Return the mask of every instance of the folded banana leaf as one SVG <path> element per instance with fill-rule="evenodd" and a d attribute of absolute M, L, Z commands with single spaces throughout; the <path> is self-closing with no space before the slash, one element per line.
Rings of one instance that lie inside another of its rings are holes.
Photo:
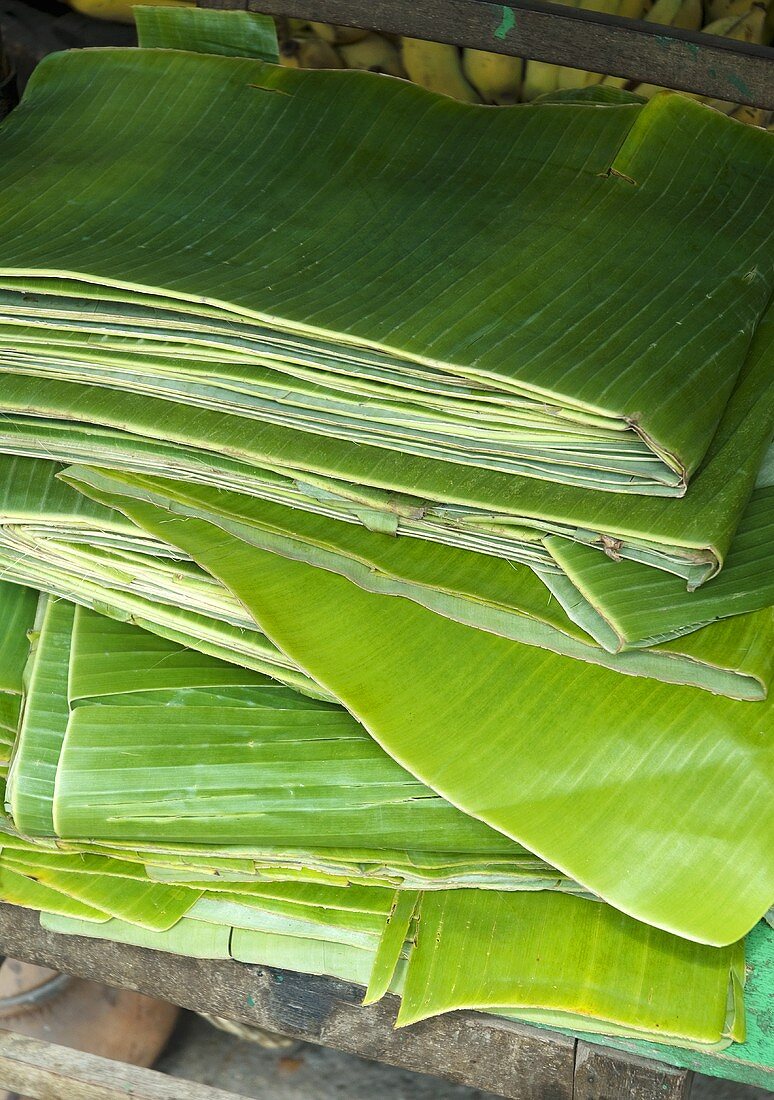
<path fill-rule="evenodd" d="M 270 675 L 314 697 L 329 697 L 265 638 L 238 602 L 218 583 L 181 557 L 180 552 L 157 540 L 151 540 L 119 513 L 96 504 L 58 479 L 59 466 L 54 462 L 3 455 L 0 459 L 0 567 L 6 579 L 37 588 L 149 629 L 171 640 Z M 9 607 L 8 628 L 14 628 Z M 37 596 L 25 597 L 37 605 Z"/>
<path fill-rule="evenodd" d="M 20 906 L 79 921 L 103 923 L 109 920 L 108 914 L 103 911 L 32 879 L 9 868 L 0 866 L 0 898 L 3 902 Z"/>
<path fill-rule="evenodd" d="M 619 646 L 649 646 L 694 630 L 714 620 L 762 608 L 771 610 L 774 600 L 774 447 L 770 447 L 758 477 L 755 489 L 738 527 L 724 564 L 723 572 L 693 593 L 686 592 L 679 579 L 630 561 L 612 562 L 577 542 L 551 537 L 544 542 L 561 571 L 541 571 L 541 577 L 571 614 L 602 617 L 613 632 Z"/>
<path fill-rule="evenodd" d="M 0 659 L 0 773 L 5 774 L 20 718 L 24 684 L 23 677 L 29 653 L 29 634 L 34 626 L 38 603 L 38 598 L 34 591 L 16 586 L 5 581 L 0 581 Z"/>
<path fill-rule="evenodd" d="M 115 917 L 158 931 L 165 931 L 173 927 L 196 903 L 204 894 L 204 889 L 194 885 L 181 886 L 153 882 L 140 868 L 129 874 L 126 868 L 132 866 L 105 858 L 95 863 L 96 856 L 88 864 L 81 855 L 69 856 L 59 853 L 52 855 L 37 851 L 30 845 L 26 851 L 8 851 L 1 837 L 0 870 L 22 876 L 33 882 L 100 911 L 106 920 Z M 110 868 L 111 863 L 122 870 L 120 874 Z M 32 896 L 29 904 L 35 904 Z"/>
<path fill-rule="evenodd" d="M 512 905 L 501 889 L 471 890 L 394 891 L 380 886 L 263 880 L 256 874 L 231 882 L 201 876 L 169 883 L 153 876 L 138 849 L 131 860 L 85 850 L 67 853 L 7 832 L 0 834 L 0 897 L 43 912 L 46 926 L 172 950 L 199 957 L 229 957 L 334 974 L 367 984 L 370 1001 L 391 989 L 401 995 L 400 1025 L 463 1006 L 509 1013 L 537 1012 L 550 1023 L 571 1027 L 586 1019 L 607 1033 L 666 1037 L 689 1046 L 714 1047 L 743 1037 L 743 945 L 711 949 L 644 926 L 605 905 L 567 896 L 572 905 L 529 904 Z M 325 821 L 336 821 L 336 791 L 346 784 L 364 790 L 378 841 L 390 809 L 379 796 L 402 774 L 410 803 L 433 807 L 442 802 L 395 765 L 339 708 L 309 699 L 257 675 L 161 640 L 130 626 L 46 597 L 28 670 L 28 696 L 7 794 L 18 823 L 35 825 L 50 813 L 56 825 L 61 812 L 114 826 L 135 794 L 133 778 L 145 771 L 145 807 L 158 815 L 161 833 L 175 842 L 174 813 L 182 813 L 192 842 L 196 839 L 197 819 L 189 810 L 217 796 L 223 814 L 239 813 L 239 795 L 227 796 L 229 772 L 241 782 L 254 842 L 275 817 L 286 822 L 294 813 L 325 842 Z M 441 851 L 453 840 L 475 837 L 469 848 L 488 857 L 481 837 L 492 837 L 492 856 L 513 851 L 518 865 L 518 846 L 448 806 L 434 858 L 453 865 L 456 853 Z M 335 731 L 328 718 L 343 720 L 351 729 L 339 742 L 338 779 L 334 783 L 323 753 L 312 753 L 309 773 L 294 748 L 302 741 L 323 750 Z M 394 772 L 391 784 L 378 786 L 380 768 L 363 769 L 362 744 Z M 90 733 L 100 730 L 102 764 L 83 756 L 97 741 L 79 742 L 81 719 Z M 208 721 L 209 749 L 220 743 L 221 753 L 202 752 L 192 722 L 194 715 Z M 339 797 L 338 817 L 356 821 L 358 797 L 350 792 L 349 805 Z M 158 732 L 170 728 L 175 742 L 172 758 L 159 751 Z M 268 716 L 262 753 L 251 717 Z M 601 959 L 590 980 L 588 943 L 597 944 Z M 136 718 L 131 742 L 123 741 L 122 722 L 133 712 Z M 111 805 L 100 808 L 101 779 L 108 781 Z M 428 815 L 417 815 L 421 839 L 428 837 Z M 208 840 L 218 843 L 218 830 L 209 819 Z M 358 835 L 366 837 L 368 816 L 360 816 Z M 60 733 L 62 705 L 69 713 Z M 240 721 L 227 720 L 238 708 Z"/>
<path fill-rule="evenodd" d="M 337 698 L 399 763 L 464 811 L 512 837 L 599 896 L 637 918 L 692 939 L 715 944 L 730 943 L 746 933 L 768 908 L 774 895 L 774 869 L 770 858 L 774 828 L 768 809 L 774 792 L 774 749 L 771 702 L 746 703 L 715 697 L 692 688 L 630 677 L 463 626 L 409 601 L 365 591 L 342 576 L 253 547 L 203 520 L 174 515 L 147 502 L 130 501 L 125 510 L 152 535 L 160 532 L 224 582 L 251 611 L 266 634 Z"/>
<path fill-rule="evenodd" d="M 666 646 L 611 655 L 607 624 L 576 599 L 566 613 L 560 602 L 550 599 L 541 580 L 524 566 L 457 548 L 400 539 L 254 498 L 176 482 L 76 468 L 63 472 L 49 461 L 0 456 L 0 564 L 9 579 L 37 586 L 227 660 L 267 673 L 312 696 L 332 698 L 262 635 L 242 606 L 221 584 L 184 559 L 180 550 L 148 537 L 120 513 L 122 495 L 133 495 L 215 522 L 256 545 L 341 572 L 367 589 L 405 596 L 457 621 L 623 672 L 696 685 L 734 698 L 763 699 L 771 679 L 774 632 L 771 611 L 737 616 L 723 626 L 714 625 Z M 751 585 L 747 570 L 742 576 L 751 606 L 771 601 L 764 586 Z M 736 571 L 734 566 L 721 577 L 726 592 L 733 592 Z M 738 593 L 728 596 L 729 614 L 738 609 Z M 539 576 L 552 588 L 563 578 Z M 92 509 L 80 493 L 96 499 Z"/>
<path fill-rule="evenodd" d="M 48 889 L 43 926 L 202 957 L 227 957 L 342 977 L 368 986 L 366 1002 L 377 1000 L 389 989 L 402 995 L 398 1026 L 460 1007 L 481 1008 L 518 1017 L 524 1014 L 556 1026 L 595 1027 L 608 1034 L 651 1036 L 694 1047 L 716 1047 L 744 1037 L 743 999 L 744 955 L 742 943 L 723 949 L 707 948 L 647 927 L 605 906 L 567 897 L 547 900 L 549 895 L 511 895 L 496 891 L 460 890 L 425 893 L 391 891 L 375 887 L 323 887 L 286 883 L 268 888 L 260 883 L 156 887 L 128 865 L 112 859 L 41 853 L 16 841 L 0 853 L 0 869 L 20 879 L 19 904 L 39 902 Z M 78 894 L 99 898 L 102 916 L 78 916 Z M 600 955 L 593 967 L 589 965 L 589 943 Z"/>
<path fill-rule="evenodd" d="M 342 708 L 305 697 L 253 672 L 214 659 L 64 601 L 42 598 L 39 637 L 30 659 L 28 695 L 5 794 L 11 828 L 28 837 L 123 843 L 138 851 L 148 845 L 183 845 L 198 876 L 196 850 L 249 853 L 248 877 L 255 877 L 255 862 L 269 856 L 281 867 L 280 847 L 299 866 L 306 864 L 311 833 L 319 863 L 336 863 L 345 880 L 368 877 L 362 849 L 370 846 L 385 878 L 403 885 L 407 867 L 415 866 L 412 881 L 436 888 L 453 883 L 530 889 L 557 888 L 578 891 L 579 887 L 513 842 L 448 805 L 399 767 Z M 153 865 L 155 855 L 146 849 L 139 859 Z M 96 902 L 96 895 L 79 894 L 80 900 Z M 97 860 L 105 855 L 85 846 Z M 67 874 L 79 869 L 62 863 Z"/>
<path fill-rule="evenodd" d="M 216 11 L 211 9 L 158 7 L 149 5 L 133 5 L 132 12 L 136 24 L 139 44 L 145 48 L 183 49 L 189 51 L 246 57 L 256 57 L 266 61 L 277 62 L 279 58 L 277 35 L 273 18 L 244 11 Z"/>
<path fill-rule="evenodd" d="M 463 1007 L 540 1020 L 555 1026 L 600 1028 L 604 1033 L 664 1039 L 698 1049 L 719 1048 L 744 1038 L 744 944 L 718 949 L 695 944 L 642 925 L 604 905 L 557 895 L 510 895 L 493 891 L 461 890 L 399 895 L 389 908 L 390 892 L 367 889 L 347 904 L 330 906 L 330 892 L 315 905 L 291 895 L 278 907 L 255 891 L 238 894 L 205 893 L 171 929 L 154 931 L 136 921 L 116 919 L 94 924 L 44 911 L 42 925 L 57 932 L 99 937 L 199 957 L 231 957 L 238 960 L 339 977 L 368 987 L 366 1002 L 377 1000 L 389 990 L 402 997 L 397 1026 Z M 375 892 L 380 895 L 376 909 L 363 896 Z"/>
<path fill-rule="evenodd" d="M 608 1019 L 622 1028 L 632 1027 L 624 1004 L 631 998 L 639 1001 L 638 1026 L 643 1032 L 685 1035 L 682 1013 L 694 1020 L 703 1016 L 706 1032 L 690 1035 L 690 1043 L 711 1043 L 716 1035 L 734 1029 L 741 999 L 744 966 L 739 944 L 726 948 L 725 968 L 716 954 L 713 968 L 707 967 L 707 949 L 695 943 L 687 946 L 705 966 L 688 965 L 683 974 L 696 984 L 684 992 L 677 1007 L 676 986 L 681 964 L 655 962 L 660 950 L 670 950 L 676 937 L 635 922 L 612 909 L 577 898 L 515 896 L 496 893 L 481 899 L 479 891 L 447 891 L 421 897 L 416 942 L 407 967 L 398 1024 L 410 1023 L 451 1007 L 500 1009 L 540 1007 L 560 1026 L 585 1001 L 584 1016 Z M 643 969 L 631 970 L 632 955 L 641 957 Z M 456 961 L 467 956 L 464 970 Z M 541 909 L 542 923 L 534 918 Z M 708 1018 L 711 1005 L 715 1019 Z"/>
<path fill-rule="evenodd" d="M 166 480 L 72 467 L 61 478 L 104 505 L 132 515 L 128 500 L 148 501 L 172 512 L 212 522 L 251 545 L 339 573 L 366 590 L 405 597 L 458 622 L 628 674 L 693 685 L 736 698 L 765 699 L 774 667 L 774 593 L 768 581 L 772 565 L 772 546 L 766 538 L 767 515 L 752 510 L 743 545 L 730 571 L 723 570 L 721 596 L 713 601 L 714 613 L 733 617 L 722 623 L 704 625 L 713 615 L 699 611 L 689 626 L 705 628 L 666 645 L 615 653 L 621 642 L 598 609 L 575 592 L 556 603 L 547 598 L 545 584 L 553 591 L 571 587 L 571 576 L 536 574 L 525 566 L 469 551 L 399 539 L 241 494 Z M 665 608 L 664 623 L 676 602 L 685 609 L 696 595 L 687 593 L 673 577 L 679 598 Z M 612 592 L 619 601 L 638 596 L 635 587 Z M 756 614 L 737 614 L 758 607 Z M 747 553 L 750 542 L 758 555 Z"/>
<path fill-rule="evenodd" d="M 673 534 L 657 500 L 635 500 L 627 491 L 679 493 L 702 462 L 741 370 L 773 281 L 767 179 L 771 140 L 674 95 L 643 106 L 538 105 L 500 113 L 457 104 L 415 88 L 357 73 L 301 73 L 234 58 L 142 49 L 49 59 L 0 136 L 3 159 L 5 369 L 3 397 L 17 447 L 50 445 L 50 438 L 24 443 L 46 417 L 69 421 L 58 457 L 116 462 L 117 431 L 131 430 L 143 455 L 176 446 L 266 468 L 275 488 L 311 505 L 413 522 L 413 533 L 531 553 L 530 531 L 553 530 L 605 546 L 603 537 L 624 543 L 617 551 L 677 571 L 695 585 L 716 571 L 748 495 L 760 456 L 748 438 L 723 508 L 704 509 L 704 530 Z M 119 134 L 109 107 L 111 93 L 128 105 Z M 736 165 L 729 187 L 714 186 L 718 163 Z M 216 150 L 208 138 L 214 114 L 229 140 Z M 78 195 L 78 204 L 50 204 L 63 187 Z M 618 489 L 628 495 L 586 493 L 588 485 Z M 372 139 L 375 130 L 394 134 L 396 145 Z M 258 185 L 272 201 L 251 202 Z M 51 221 L 55 244 L 38 229 Z M 432 205 L 424 178 L 432 165 Z M 340 194 L 352 195 L 343 216 Z"/>

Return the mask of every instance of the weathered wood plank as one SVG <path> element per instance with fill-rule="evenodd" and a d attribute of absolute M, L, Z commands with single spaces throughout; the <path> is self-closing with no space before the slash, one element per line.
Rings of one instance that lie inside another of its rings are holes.
<path fill-rule="evenodd" d="M 246 1100 L 236 1094 L 175 1078 L 147 1069 L 129 1065 L 5 1031 L 0 1031 L 0 1086 L 35 1100 L 116 1100 L 128 1097 L 138 1100 Z"/>
<path fill-rule="evenodd" d="M 485 0 L 411 0 L 200 0 L 201 6 L 252 11 L 357 26 L 566 65 L 774 110 L 774 49 L 674 28 L 531 0 L 506 5 L 490 3 Z"/>
<path fill-rule="evenodd" d="M 394 1031 L 397 1001 L 390 996 L 374 1006 L 362 1007 L 363 989 L 346 982 L 228 961 L 204 961 L 79 937 L 63 936 L 40 929 L 38 914 L 0 904 L 0 952 L 114 986 L 123 986 L 171 1001 L 181 1006 L 239 1020 L 302 1039 L 466 1084 L 516 1100 L 572 1100 L 575 1046 L 574 1038 L 470 1012 L 453 1013 Z"/>
<path fill-rule="evenodd" d="M 690 1091 L 692 1075 L 689 1071 L 665 1066 L 658 1067 L 649 1061 L 608 1048 L 595 1046 L 579 1041 L 576 1053 L 575 1083 L 574 1100 L 619 1100 L 623 1097 L 634 1100 L 686 1100 Z"/>

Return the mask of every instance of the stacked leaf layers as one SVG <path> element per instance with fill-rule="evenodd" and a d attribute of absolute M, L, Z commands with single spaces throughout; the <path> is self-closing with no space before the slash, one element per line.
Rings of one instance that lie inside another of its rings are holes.
<path fill-rule="evenodd" d="M 8 675 L 9 727 L 26 690 L 10 772 L 6 884 L 60 922 L 86 919 L 118 938 L 162 933 L 201 953 L 183 934 L 204 910 L 211 951 L 234 950 L 234 929 L 262 933 L 250 957 L 351 976 L 379 992 L 402 989 L 405 1021 L 464 1004 L 641 1033 L 707 1046 L 741 1035 L 739 941 L 770 905 L 774 889 L 770 853 L 771 481 L 766 455 L 772 428 L 772 138 L 675 95 L 641 101 L 544 103 L 493 113 L 370 74 L 295 72 L 253 58 L 149 48 L 57 56 L 42 64 L 20 109 L 4 124 L 0 334 L 3 483 L 0 548 L 6 576 L 152 630 L 157 638 L 64 603 L 40 603 L 27 670 Z M 590 999 L 577 948 L 595 933 L 621 963 L 609 973 L 609 996 Z M 194 890 L 153 893 L 161 924 L 119 899 L 152 869 L 166 878 L 193 873 Z M 207 42 L 242 41 L 251 16 L 170 11 L 153 27 L 189 28 L 219 20 Z M 645 952 L 660 1008 L 649 1018 L 622 977 L 635 952 Z M 251 901 L 213 898 L 204 887 L 229 867 Z M 715 982 L 688 1010 L 680 1002 L 699 969 Z M 101 685 L 78 686 L 95 653 L 109 654 Z M 266 879 L 310 887 L 300 897 L 260 893 Z M 334 915 L 365 889 L 356 927 Z M 558 999 L 546 991 L 561 968 L 573 977 Z M 501 943 L 490 967 L 482 945 Z"/>

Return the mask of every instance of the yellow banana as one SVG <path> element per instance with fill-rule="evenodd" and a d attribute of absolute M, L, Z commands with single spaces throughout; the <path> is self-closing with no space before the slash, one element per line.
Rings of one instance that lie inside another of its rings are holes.
<path fill-rule="evenodd" d="M 702 27 L 702 33 L 713 34 L 719 36 L 725 36 L 735 28 L 741 17 L 732 15 L 720 18 Z"/>
<path fill-rule="evenodd" d="M 522 101 L 531 101 L 539 96 L 558 90 L 560 77 L 564 67 L 550 63 L 529 59 L 525 66 L 522 87 Z M 553 0 L 566 6 L 577 7 L 577 0 Z"/>
<path fill-rule="evenodd" d="M 708 22 L 711 23 L 728 16 L 740 16 L 746 14 L 750 9 L 752 5 L 752 0 L 710 0 L 707 7 L 707 14 Z"/>
<path fill-rule="evenodd" d="M 764 41 L 767 10 L 765 4 L 755 0 L 745 13 L 737 16 L 730 15 L 712 22 L 702 28 L 704 33 L 718 35 L 740 41 L 760 43 Z"/>
<path fill-rule="evenodd" d="M 618 7 L 616 14 L 621 17 L 633 19 L 642 19 L 650 6 L 643 0 L 621 0 Z"/>
<path fill-rule="evenodd" d="M 645 17 L 646 21 L 666 26 L 671 26 L 679 28 L 697 30 L 701 28 L 702 20 L 702 0 L 657 0 Z"/>
<path fill-rule="evenodd" d="M 738 105 L 730 114 L 731 117 L 747 124 L 764 128 L 771 128 L 770 122 L 771 112 L 761 108 L 756 108 L 745 105 Z"/>
<path fill-rule="evenodd" d="M 462 68 L 460 56 L 457 46 L 404 37 L 401 40 L 401 57 L 409 78 L 414 82 L 428 89 L 468 102 L 481 102 L 478 94 L 465 77 Z"/>
<path fill-rule="evenodd" d="M 530 102 L 539 96 L 557 90 L 560 66 L 530 59 L 526 62 L 522 87 L 522 101 Z"/>
<path fill-rule="evenodd" d="M 135 3 L 145 3 L 146 0 L 69 0 L 71 7 L 80 13 L 93 18 L 129 24 L 135 23 L 132 8 Z M 152 6 L 195 7 L 195 0 L 147 0 Z"/>
<path fill-rule="evenodd" d="M 698 30 L 701 28 L 703 19 L 703 7 L 702 0 L 683 0 L 682 6 L 680 11 L 672 24 L 675 27 L 690 30 Z"/>
<path fill-rule="evenodd" d="M 603 80 L 603 74 L 566 66 L 560 66 L 557 81 L 557 88 L 566 89 L 580 88 L 599 83 Z M 613 15 L 621 14 L 621 0 L 581 0 L 571 5 L 583 10 L 598 12 Z M 639 8 L 637 15 L 641 14 L 642 0 L 637 0 Z"/>
<path fill-rule="evenodd" d="M 702 16 L 702 0 L 655 0 L 653 6 L 645 16 L 645 21 L 659 25 L 679 27 L 685 29 L 700 29 Z M 641 83 L 632 88 L 635 93 L 649 99 L 658 92 L 665 90 L 662 86 L 646 83 Z"/>
<path fill-rule="evenodd" d="M 494 104 L 503 105 L 517 103 L 523 74 L 524 64 L 520 58 L 467 48 L 463 50 L 462 61 L 463 72 L 467 79 L 477 90 L 484 102 Z"/>
<path fill-rule="evenodd" d="M 330 44 L 340 45 L 354 43 L 366 37 L 370 32 L 365 29 L 312 21 L 310 25 L 317 36 Z"/>
<path fill-rule="evenodd" d="M 380 35 L 370 34 L 357 42 L 339 47 L 338 52 L 348 68 L 365 70 L 382 73 L 398 77 L 403 77 L 407 75 L 396 47 Z"/>
<path fill-rule="evenodd" d="M 651 8 L 650 0 L 621 0 L 616 14 L 621 17 L 632 19 L 645 19 Z M 605 75 L 600 82 L 606 86 L 624 89 L 631 83 L 630 78 L 609 75 Z"/>
<path fill-rule="evenodd" d="M 285 39 L 280 45 L 279 51 L 281 64 L 287 67 L 299 68 L 338 69 L 345 67 L 336 51 L 330 44 L 316 37 L 300 38 Z"/>
<path fill-rule="evenodd" d="M 576 89 L 599 83 L 603 80 L 603 74 L 562 66 L 558 76 L 557 87 L 560 89 Z"/>

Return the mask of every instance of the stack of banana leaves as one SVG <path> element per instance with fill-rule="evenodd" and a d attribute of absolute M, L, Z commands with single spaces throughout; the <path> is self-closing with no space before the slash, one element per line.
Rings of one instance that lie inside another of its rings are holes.
<path fill-rule="evenodd" d="M 154 8 L 152 44 L 48 57 L 0 132 L 0 736 L 6 790 L 0 837 L 0 898 L 39 910 L 45 927 L 211 958 L 229 957 L 336 976 L 400 997 L 400 1025 L 463 1006 L 551 1024 L 710 1049 L 744 1037 L 744 940 L 774 901 L 773 843 L 774 483 L 774 137 L 675 94 L 642 101 L 616 89 L 503 110 L 461 103 L 379 74 L 278 68 L 271 22 L 246 13 Z"/>

